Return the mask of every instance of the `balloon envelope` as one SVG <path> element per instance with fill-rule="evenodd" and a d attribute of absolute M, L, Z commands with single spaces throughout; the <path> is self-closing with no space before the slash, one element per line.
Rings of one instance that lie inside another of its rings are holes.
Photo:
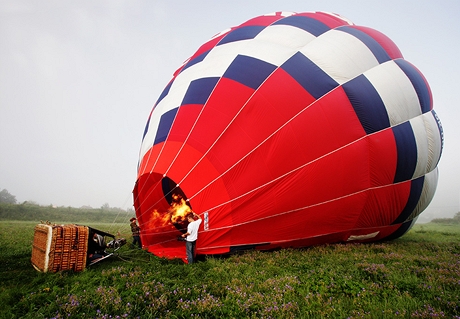
<path fill-rule="evenodd" d="M 293 13 L 280 12 L 258 17 L 218 34 L 204 44 L 175 73 L 156 103 L 148 119 L 141 146 L 137 179 L 133 193 L 136 212 L 142 231 L 142 243 L 157 256 L 185 258 L 184 244 L 176 239 L 187 225 L 184 215 L 192 209 L 203 218 L 197 243 L 197 254 L 221 254 L 249 248 L 269 249 L 351 241 L 372 241 L 399 237 L 407 231 L 434 196 L 438 176 L 437 165 L 441 155 L 443 142 L 442 127 L 433 109 L 432 96 L 428 83 L 417 68 L 405 60 L 397 47 L 388 37 L 373 29 L 355 25 L 339 15 L 321 12 Z"/>

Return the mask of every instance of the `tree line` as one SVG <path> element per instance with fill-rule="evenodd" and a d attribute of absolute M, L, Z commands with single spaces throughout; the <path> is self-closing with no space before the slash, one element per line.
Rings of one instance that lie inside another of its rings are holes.
<path fill-rule="evenodd" d="M 457 212 L 454 216 L 453 218 L 436 218 L 431 221 L 431 222 L 435 223 L 448 224 L 460 224 L 460 212 Z"/>
<path fill-rule="evenodd" d="M 120 208 L 112 208 L 106 203 L 100 208 L 83 207 L 79 208 L 69 207 L 56 207 L 51 205 L 45 206 L 39 205 L 32 201 L 28 201 L 18 204 L 15 196 L 10 194 L 5 188 L 0 193 L 0 220 L 36 221 L 38 223 L 48 221 L 52 223 L 111 223 L 119 219 L 119 223 L 125 221 L 128 216 L 134 216 L 134 209 L 124 210 Z"/>
<path fill-rule="evenodd" d="M 99 208 L 83 208 L 63 207 L 43 206 L 27 203 L 15 204 L 0 203 L 0 220 L 36 221 L 38 223 L 48 221 L 52 223 L 86 223 L 90 222 L 95 223 L 103 223 L 122 222 L 126 220 L 128 216 L 134 215 L 134 211 L 120 210 L 114 209 L 106 210 Z"/>

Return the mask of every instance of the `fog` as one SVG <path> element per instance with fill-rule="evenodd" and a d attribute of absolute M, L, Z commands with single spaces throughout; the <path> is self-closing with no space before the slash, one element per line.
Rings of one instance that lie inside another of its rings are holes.
<path fill-rule="evenodd" d="M 0 189 L 7 189 L 20 202 L 31 200 L 43 205 L 100 207 L 107 203 L 112 207 L 131 208 L 142 133 L 150 111 L 175 70 L 202 44 L 219 32 L 256 16 L 277 11 L 327 11 L 340 14 L 357 24 L 377 29 L 391 38 L 398 46 L 406 59 L 422 71 L 431 86 L 435 109 L 444 127 L 445 143 L 439 167 L 440 176 L 435 198 L 418 220 L 423 222 L 433 218 L 451 217 L 460 210 L 460 141 L 460 111 L 455 95 L 456 75 L 460 73 L 459 52 L 460 29 L 456 21 L 460 13 L 460 4 L 457 0 L 445 1 L 326 1 L 210 1 L 93 1 L 54 1 L 0 0 Z"/>

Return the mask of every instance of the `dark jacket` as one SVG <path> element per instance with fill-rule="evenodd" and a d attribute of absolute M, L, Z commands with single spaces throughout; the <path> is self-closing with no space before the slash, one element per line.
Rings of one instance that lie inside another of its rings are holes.
<path fill-rule="evenodd" d="M 136 223 L 136 221 L 134 221 L 130 223 L 132 234 L 132 236 L 139 236 L 140 234 L 140 228 Z"/>

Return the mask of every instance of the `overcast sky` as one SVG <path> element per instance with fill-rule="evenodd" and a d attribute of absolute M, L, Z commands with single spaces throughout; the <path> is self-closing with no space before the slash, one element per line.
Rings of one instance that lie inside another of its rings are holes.
<path fill-rule="evenodd" d="M 442 122 L 445 135 L 444 151 L 439 165 L 440 175 L 435 198 L 421 217 L 422 221 L 437 217 L 450 217 L 460 210 L 460 109 L 457 96 L 460 48 L 460 29 L 457 22 L 460 15 L 460 0 L 419 1 L 389 0 L 383 1 L 303 0 L 223 1 L 157 0 L 143 1 L 92 0 L 64 1 L 0 0 L 0 190 L 7 189 L 20 202 L 31 200 L 43 205 L 100 207 L 106 203 L 113 207 L 132 208 L 132 196 L 142 135 L 150 111 L 175 70 L 205 42 L 218 32 L 257 16 L 277 11 L 326 11 L 340 14 L 356 24 L 373 28 L 386 34 L 397 44 L 405 58 L 420 69 L 430 84 L 434 99 L 434 107 Z"/>

